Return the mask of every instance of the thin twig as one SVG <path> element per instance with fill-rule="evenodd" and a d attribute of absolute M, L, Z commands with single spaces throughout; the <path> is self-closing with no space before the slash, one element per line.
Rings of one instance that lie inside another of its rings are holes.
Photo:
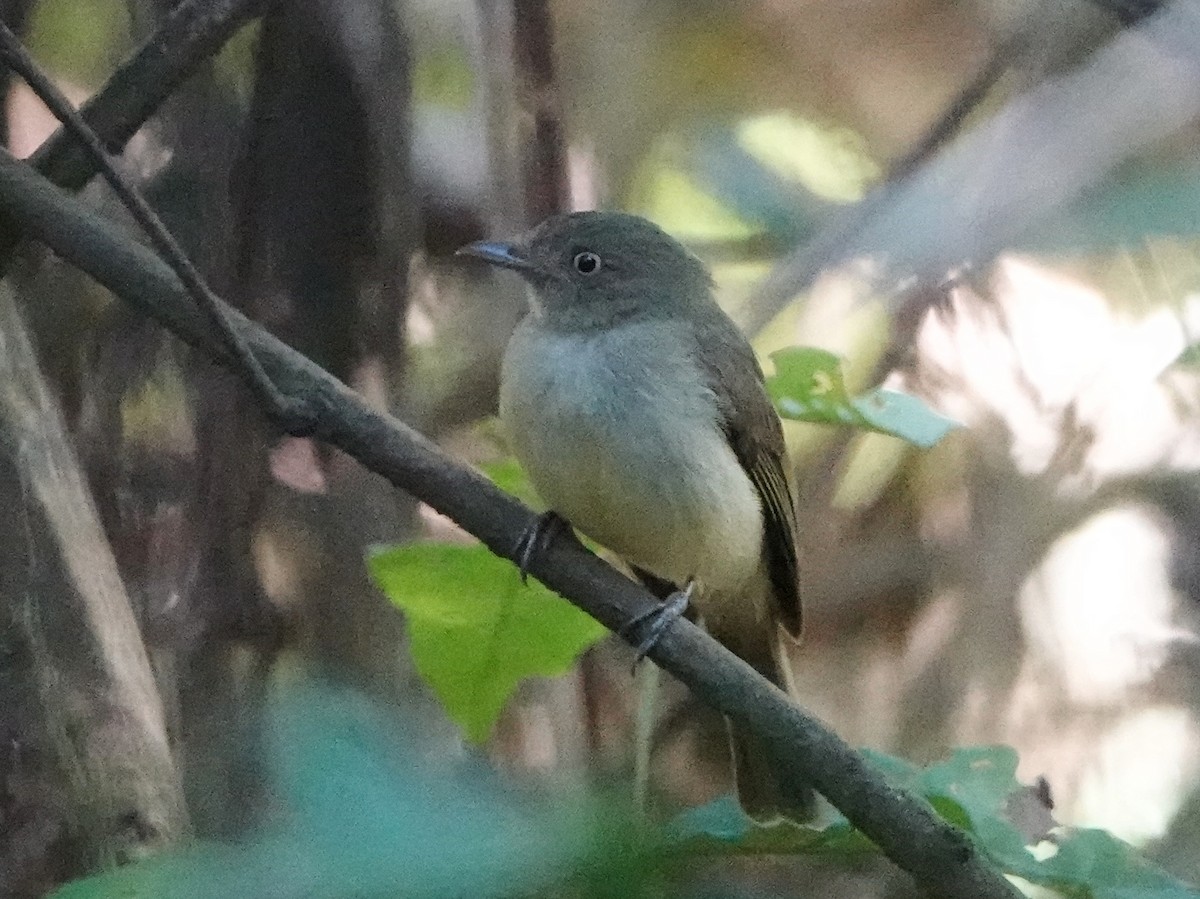
<path fill-rule="evenodd" d="M 157 29 L 113 74 L 101 89 L 81 107 L 80 113 L 112 153 L 118 153 L 159 108 L 202 63 L 214 57 L 236 32 L 275 0 L 184 0 L 165 16 Z M 52 181 L 68 190 L 79 190 L 97 173 L 94 166 L 70 133 L 61 127 L 31 156 L 31 163 Z"/>
<path fill-rule="evenodd" d="M 746 308 L 743 326 L 752 333 L 757 333 L 795 296 L 810 288 L 820 273 L 844 259 L 855 238 L 879 213 L 887 208 L 908 178 L 930 160 L 958 133 L 968 117 L 1023 51 L 1026 43 L 1026 32 L 1022 29 L 1009 36 L 994 49 L 983 66 L 950 103 L 935 122 L 910 149 L 890 166 L 885 179 L 858 203 L 841 211 L 806 244 L 795 250 L 790 257 L 779 263 L 758 288 Z"/>
<path fill-rule="evenodd" d="M 185 0 L 168 13 L 159 27 L 79 111 L 111 152 L 118 153 L 150 117 L 202 62 L 214 55 L 257 11 L 275 0 Z M 79 190 L 97 173 L 91 158 L 65 127 L 60 127 L 31 157 L 32 164 L 55 183 L 69 190 Z M 0 273 L 5 270 L 20 237 L 0 215 Z"/>
<path fill-rule="evenodd" d="M 1027 31 L 1019 28 L 993 50 L 982 68 L 955 96 L 936 121 L 912 147 L 888 168 L 887 182 L 895 182 L 903 179 L 929 160 L 959 132 L 968 117 L 978 106 L 999 80 L 1024 53 L 1028 42 Z"/>
<path fill-rule="evenodd" d="M 661 667 L 689 686 L 698 698 L 761 735 L 796 775 L 809 781 L 889 858 L 913 876 L 921 890 L 935 899 L 1015 899 L 1021 894 L 982 858 L 975 844 L 918 798 L 891 785 L 857 753 L 746 664 L 696 626 L 682 619 L 666 632 L 649 656 Z M 513 560 L 520 536 L 534 524 L 535 514 L 482 476 L 445 455 L 438 447 L 391 417 L 377 411 L 346 386 L 234 310 L 224 312 L 261 361 L 270 379 L 288 393 L 306 395 L 317 411 L 317 435 L 462 526 L 497 554 Z M 156 255 L 120 234 L 120 228 L 57 189 L 8 153 L 0 152 L 0 204 L 28 233 L 193 346 L 228 365 L 229 353 L 177 278 Z M 554 541 L 531 562 L 530 573 L 614 631 L 658 606 L 656 598 L 574 541 Z"/>
<path fill-rule="evenodd" d="M 100 139 L 65 96 L 42 70 L 8 26 L 0 20 L 0 58 L 19 74 L 48 108 L 75 136 L 86 150 L 95 169 L 99 171 L 148 237 L 152 245 L 181 281 L 222 339 L 228 352 L 237 362 L 237 371 L 257 396 L 268 414 L 289 433 L 299 434 L 312 432 L 312 414 L 303 399 L 284 395 L 267 376 L 258 360 L 236 331 L 222 310 L 220 301 L 178 243 L 136 187 L 118 171 Z"/>
<path fill-rule="evenodd" d="M 857 256 L 894 250 L 894 244 L 913 245 L 902 232 L 916 220 L 936 262 L 917 274 L 938 280 L 951 267 L 988 258 L 986 250 L 996 248 L 1010 235 L 988 233 L 989 223 L 997 219 L 995 208 L 1018 208 L 1013 197 L 1023 197 L 1018 185 L 1027 185 L 1033 199 L 1023 202 L 1031 214 L 1043 211 L 1039 202 L 1057 192 L 1040 190 L 1042 181 L 1066 183 L 1041 171 L 1034 177 L 1002 179 L 993 172 L 993 160 L 1002 154 L 1034 161 L 1044 146 L 1062 135 L 1068 149 L 1044 154 L 1057 167 L 1066 168 L 1061 160 L 1078 158 L 1078 169 L 1104 158 L 1105 121 L 1095 132 L 1091 152 L 1079 154 L 1074 143 L 1088 117 L 1071 114 L 1071 107 L 1094 104 L 1110 73 L 1102 73 L 1114 55 L 1129 55 L 1129 47 L 1153 45 L 1150 28 L 1135 40 L 1122 42 L 1120 34 L 1076 72 L 1060 75 L 1055 81 L 1062 85 L 1075 82 L 1060 102 L 1067 112 L 1042 120 L 1026 134 L 1012 118 L 1040 114 L 1036 104 L 1059 105 L 1053 80 L 1009 100 L 1004 109 L 982 128 L 972 150 L 979 155 L 963 165 L 963 144 L 976 138 L 970 135 L 939 156 L 997 80 L 1034 46 L 1061 30 L 1059 7 L 1036 8 L 1029 20 L 998 44 L 989 59 L 914 147 L 891 166 L 886 179 L 861 201 L 837 214 L 814 238 L 777 263 L 743 309 L 743 324 L 751 333 L 762 329 L 786 304 L 811 286 L 822 272 Z M 1174 6 L 1173 18 L 1187 18 L 1187 3 L 1164 4 L 1161 0 L 1129 0 L 1130 14 L 1120 17 L 1125 28 L 1146 25 L 1151 15 Z M 1129 84 L 1150 80 L 1176 50 L 1160 37 L 1168 31 L 1159 28 L 1162 57 L 1129 62 Z M 963 233 L 978 235 L 975 242 L 986 249 L 969 256 L 945 250 Z M 949 207 L 969 223 L 970 228 L 945 224 Z M 1189 86 L 1159 88 L 1167 99 L 1185 95 Z M 1102 5 L 1121 6 L 1125 0 L 1096 0 Z M 995 197 L 980 191 L 979 182 L 994 188 Z M 1150 130 L 1139 123 L 1132 130 L 1135 135 Z M 964 171 L 973 181 L 959 184 Z M 1114 107 L 1109 119 L 1123 118 Z M 894 258 L 888 260 L 896 269 L 904 269 Z M 936 183 L 953 187 L 940 190 L 930 186 Z M 1117 54 L 1112 51 L 1119 42 L 1124 45 Z"/>

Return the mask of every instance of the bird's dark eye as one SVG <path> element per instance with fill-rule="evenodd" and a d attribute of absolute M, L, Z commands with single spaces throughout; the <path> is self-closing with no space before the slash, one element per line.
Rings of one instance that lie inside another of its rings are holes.
<path fill-rule="evenodd" d="M 601 259 L 597 254 L 589 251 L 578 252 L 573 258 L 572 263 L 576 271 L 584 275 L 590 275 L 595 273 L 600 270 L 602 264 Z"/>

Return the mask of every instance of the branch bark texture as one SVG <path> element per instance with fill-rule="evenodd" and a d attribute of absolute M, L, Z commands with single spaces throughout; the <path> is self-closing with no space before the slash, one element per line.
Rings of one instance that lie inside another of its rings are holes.
<path fill-rule="evenodd" d="M 942 899 L 1013 899 L 1021 894 L 985 862 L 965 835 L 938 817 L 926 803 L 890 785 L 844 742 L 696 626 L 680 620 L 649 653 L 655 662 L 688 685 L 701 700 L 746 724 L 774 744 L 785 757 L 891 859 L 911 874 L 925 894 Z M 458 463 L 402 423 L 378 411 L 336 379 L 231 309 L 229 314 L 282 392 L 307 396 L 317 415 L 316 436 L 346 452 L 366 467 L 451 518 L 497 554 L 512 560 L 521 534 L 536 520 L 532 512 L 478 473 Z M 194 347 L 228 364 L 223 344 L 171 271 L 149 251 L 120 234 L 117 227 L 52 186 L 29 167 L 6 154 L 0 155 L 0 207 L 34 237 Z M 562 539 L 534 559 L 530 573 L 614 631 L 654 607 L 655 598 L 576 543 Z"/>

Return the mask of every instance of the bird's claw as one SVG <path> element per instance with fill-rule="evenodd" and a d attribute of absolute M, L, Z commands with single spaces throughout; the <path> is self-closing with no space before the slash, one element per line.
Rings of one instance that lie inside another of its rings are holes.
<path fill-rule="evenodd" d="M 635 647 L 634 669 L 640 663 L 659 641 L 670 625 L 683 616 L 689 607 L 695 585 L 694 581 L 689 581 L 683 590 L 678 590 L 669 595 L 662 604 L 637 616 L 620 629 L 620 635 L 631 642 L 635 634 L 644 628 L 645 634 Z"/>
<path fill-rule="evenodd" d="M 538 516 L 535 522 L 522 533 L 516 546 L 515 553 L 522 583 L 527 583 L 529 568 L 535 556 L 545 551 L 553 540 L 559 536 L 571 533 L 570 524 L 554 511 L 547 511 Z"/>

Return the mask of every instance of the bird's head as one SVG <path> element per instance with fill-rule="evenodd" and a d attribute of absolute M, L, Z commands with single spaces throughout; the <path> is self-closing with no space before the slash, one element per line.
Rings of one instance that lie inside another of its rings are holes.
<path fill-rule="evenodd" d="M 481 241 L 461 248 L 458 252 L 519 273 L 530 286 L 532 312 L 551 326 L 571 328 L 610 326 L 631 318 L 654 317 L 676 314 L 711 297 L 711 278 L 701 262 L 655 224 L 637 216 L 612 212 L 581 212 L 551 217 L 514 242 Z"/>

